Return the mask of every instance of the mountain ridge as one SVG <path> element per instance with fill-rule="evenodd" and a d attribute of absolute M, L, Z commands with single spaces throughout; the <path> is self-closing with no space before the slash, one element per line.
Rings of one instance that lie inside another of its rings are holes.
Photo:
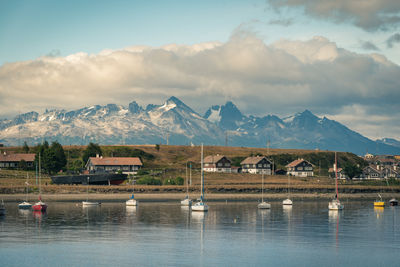
<path fill-rule="evenodd" d="M 336 121 L 324 117 L 320 118 L 307 109 L 291 116 L 280 118 L 275 115 L 268 115 L 261 117 L 251 115 L 247 116 L 242 113 L 233 102 L 229 101 L 222 105 L 215 105 L 209 108 L 202 116 L 176 97 L 172 96 L 161 105 L 148 104 L 145 109 L 134 101 L 127 106 L 113 104 L 95 105 L 74 110 L 55 109 L 46 111 L 41 114 L 34 111 L 19 115 L 12 119 L 6 119 L 0 120 L 0 142 L 9 145 L 17 145 L 24 141 L 33 144 L 40 142 L 45 139 L 49 141 L 56 140 L 63 144 L 86 144 L 91 141 L 103 144 L 147 144 L 166 143 L 180 145 L 197 144 L 202 143 L 210 145 L 223 145 L 227 143 L 234 146 L 265 147 L 267 143 L 276 148 L 313 149 L 347 151 L 362 155 L 367 151 L 371 153 L 390 154 L 400 154 L 400 142 L 394 139 L 385 138 L 375 141 L 367 138 Z"/>

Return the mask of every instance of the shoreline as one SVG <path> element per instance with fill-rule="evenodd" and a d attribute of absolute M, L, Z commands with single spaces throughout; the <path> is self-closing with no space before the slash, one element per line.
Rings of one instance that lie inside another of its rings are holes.
<path fill-rule="evenodd" d="M 206 200 L 211 202 L 234 201 L 232 202 L 258 201 L 262 198 L 260 194 L 239 193 L 211 193 L 206 195 Z M 145 202 L 168 202 L 177 201 L 182 199 L 187 195 L 184 193 L 135 193 L 135 199 Z M 42 194 L 42 200 L 49 202 L 73 202 L 85 200 L 87 195 L 83 193 L 75 193 L 71 194 Z M 128 200 L 132 193 L 90 193 L 88 199 L 88 200 L 106 202 L 118 202 Z M 331 200 L 334 195 L 330 193 L 296 193 L 290 195 L 290 198 L 295 201 Z M 355 193 L 351 194 L 340 194 L 340 198 L 342 201 L 353 200 L 374 200 L 378 197 L 376 193 Z M 26 194 L 0 194 L 0 198 L 6 202 L 15 202 L 22 201 L 26 198 Z M 264 198 L 273 201 L 279 201 L 287 198 L 287 194 L 281 193 L 269 194 L 264 193 Z M 381 193 L 383 199 L 387 201 L 393 198 L 400 199 L 400 193 Z M 38 194 L 30 194 L 28 197 L 28 201 L 35 202 L 38 198 Z M 191 193 L 190 198 L 195 200 L 200 195 Z"/>

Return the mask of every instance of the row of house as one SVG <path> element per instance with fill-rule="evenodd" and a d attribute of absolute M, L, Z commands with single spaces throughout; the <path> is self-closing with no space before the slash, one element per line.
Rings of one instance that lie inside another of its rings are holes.
<path fill-rule="evenodd" d="M 239 168 L 231 166 L 231 160 L 225 156 L 221 155 L 211 155 L 204 158 L 204 163 L 203 170 L 206 172 L 213 172 L 228 173 L 237 172 L 259 174 L 263 174 L 270 175 L 277 172 L 274 169 L 274 165 L 272 161 L 264 156 L 248 157 L 240 163 L 241 167 Z M 292 162 L 286 166 L 288 175 L 307 177 L 308 176 L 313 176 L 313 165 L 309 162 L 303 159 L 299 159 Z"/>
<path fill-rule="evenodd" d="M 139 157 L 102 157 L 98 155 L 95 157 L 90 157 L 87 162 L 85 166 L 86 172 L 91 173 L 117 172 L 121 171 L 122 173 L 129 174 L 136 174 L 137 172 L 143 165 Z M 4 168 L 9 169 L 14 169 L 19 168 L 21 161 L 25 161 L 28 168 L 34 168 L 35 154 L 31 153 L 24 154 L 20 153 L 5 153 L 0 154 L 0 169 Z"/>

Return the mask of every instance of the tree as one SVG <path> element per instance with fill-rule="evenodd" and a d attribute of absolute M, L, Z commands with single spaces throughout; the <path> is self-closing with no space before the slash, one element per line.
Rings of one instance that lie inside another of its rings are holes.
<path fill-rule="evenodd" d="M 18 165 L 19 169 L 23 170 L 27 170 L 28 166 L 26 161 L 22 159 L 22 161 L 21 159 Z"/>
<path fill-rule="evenodd" d="M 158 152 L 160 149 L 160 145 L 158 144 L 157 145 L 156 143 L 155 148 Z"/>
<path fill-rule="evenodd" d="M 63 148 L 60 143 L 59 143 L 55 140 L 49 148 L 49 146 L 47 141 L 46 141 L 41 145 L 39 145 L 35 160 L 37 164 L 39 159 L 39 154 L 41 158 L 41 168 L 43 168 L 47 173 L 51 174 L 57 172 L 61 170 L 65 167 L 67 162 L 65 154 Z"/>
<path fill-rule="evenodd" d="M 344 169 L 343 169 L 346 175 L 351 179 L 355 177 L 360 175 L 362 173 L 362 169 L 357 166 L 350 163 L 349 163 L 345 165 Z"/>
<path fill-rule="evenodd" d="M 89 158 L 90 157 L 94 157 L 97 155 L 102 156 L 102 151 L 99 145 L 98 144 L 90 143 L 89 144 L 85 150 L 84 151 L 82 158 L 83 164 L 86 164 Z"/>
<path fill-rule="evenodd" d="M 23 152 L 28 153 L 30 149 L 29 146 L 28 146 L 26 141 L 24 141 L 23 149 L 22 147 Z"/>

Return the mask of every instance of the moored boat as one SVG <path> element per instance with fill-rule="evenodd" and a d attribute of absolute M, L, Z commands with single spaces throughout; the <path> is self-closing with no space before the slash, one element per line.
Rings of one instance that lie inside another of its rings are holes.
<path fill-rule="evenodd" d="M 46 212 L 47 208 L 47 204 L 43 202 L 42 201 L 40 194 L 39 197 L 39 201 L 35 203 L 32 207 L 33 210 L 35 211 L 39 211 Z"/>
<path fill-rule="evenodd" d="M 269 209 L 271 208 L 271 204 L 264 201 L 263 195 L 264 189 L 264 174 L 262 174 L 262 198 L 261 203 L 260 203 L 257 205 L 258 209 Z"/>
<path fill-rule="evenodd" d="M 329 202 L 328 206 L 329 210 L 342 210 L 344 207 L 344 205 L 340 203 L 339 196 L 338 187 L 338 183 L 337 166 L 337 154 L 335 151 L 335 163 L 334 167 L 335 171 L 335 182 L 336 194 L 334 199 L 330 202 Z"/>
<path fill-rule="evenodd" d="M 192 206 L 192 211 L 197 211 L 204 212 L 208 211 L 208 206 L 204 201 L 204 179 L 203 160 L 203 143 L 201 146 L 201 195 L 200 200 L 193 205 Z"/>
<path fill-rule="evenodd" d="M 94 206 L 102 204 L 99 202 L 92 202 L 88 200 L 88 194 L 89 196 L 88 190 L 89 192 L 90 177 L 87 177 L 87 197 L 86 201 L 82 201 L 82 205 L 85 206 Z"/>
<path fill-rule="evenodd" d="M 374 202 L 374 207 L 384 207 L 385 205 L 385 203 L 382 198 L 380 194 L 378 194 L 379 198 L 380 199 L 376 199 Z"/>
<path fill-rule="evenodd" d="M 21 209 L 30 209 L 32 206 L 33 205 L 28 202 L 25 201 L 23 202 L 19 204 L 18 203 L 18 208 Z"/>
<path fill-rule="evenodd" d="M 389 200 L 389 205 L 392 206 L 398 206 L 398 200 L 394 198 L 390 199 L 392 200 Z"/>
<path fill-rule="evenodd" d="M 139 201 L 138 202 L 135 198 L 134 200 L 134 194 L 132 194 L 130 199 L 126 201 L 126 206 L 137 206 Z"/>

